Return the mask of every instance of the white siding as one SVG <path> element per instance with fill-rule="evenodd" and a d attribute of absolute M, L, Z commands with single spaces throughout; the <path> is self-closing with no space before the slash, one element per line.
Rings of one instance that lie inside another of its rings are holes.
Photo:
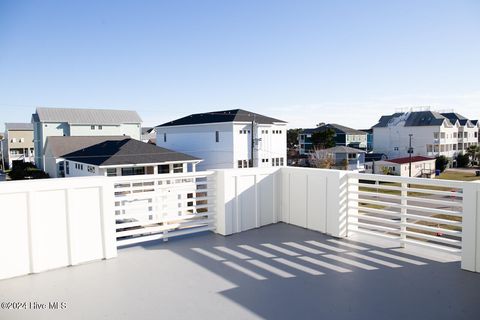
<path fill-rule="evenodd" d="M 215 168 L 231 168 L 235 166 L 234 157 L 232 123 L 219 123 L 215 124 L 165 127 L 157 127 L 157 146 L 188 154 L 204 160 L 197 166 L 198 170 L 203 170 Z M 216 142 L 216 131 L 219 131 L 219 142 Z M 164 138 L 166 133 L 166 142 Z"/>

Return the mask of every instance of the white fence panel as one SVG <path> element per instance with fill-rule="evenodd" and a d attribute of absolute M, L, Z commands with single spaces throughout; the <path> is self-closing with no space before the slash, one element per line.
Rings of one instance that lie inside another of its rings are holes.
<path fill-rule="evenodd" d="M 216 232 L 223 235 L 227 235 L 278 222 L 278 214 L 280 210 L 280 203 L 281 197 L 277 196 L 281 193 L 279 172 L 281 168 L 260 168 L 238 169 L 215 170 L 217 191 L 217 207 Z"/>
<path fill-rule="evenodd" d="M 117 255 L 114 233 L 113 193 L 106 177 L 86 177 L 84 178 L 71 178 L 2 182 L 0 186 L 0 253 L 0 279 L 48 270 L 94 260 L 113 257 Z"/>

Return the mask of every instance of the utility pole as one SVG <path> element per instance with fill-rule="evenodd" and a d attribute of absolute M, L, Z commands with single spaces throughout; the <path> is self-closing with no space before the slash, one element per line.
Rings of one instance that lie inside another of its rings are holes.
<path fill-rule="evenodd" d="M 5 171 L 5 165 L 4 156 L 3 145 L 4 139 L 0 140 L 0 153 L 2 161 L 1 160 L 2 167 L 2 171 Z"/>
<path fill-rule="evenodd" d="M 251 167 L 254 167 L 254 145 L 255 141 L 254 136 L 254 129 L 255 119 L 255 115 L 253 115 L 253 118 L 251 124 Z"/>
<path fill-rule="evenodd" d="M 409 177 L 413 176 L 412 175 L 412 156 L 413 152 L 412 143 L 412 138 L 413 134 L 409 134 L 409 147 L 408 151 L 409 155 Z"/>

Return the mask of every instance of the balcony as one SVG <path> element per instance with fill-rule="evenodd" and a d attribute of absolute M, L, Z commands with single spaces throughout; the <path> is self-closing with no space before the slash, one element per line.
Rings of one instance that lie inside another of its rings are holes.
<path fill-rule="evenodd" d="M 147 318 L 161 316 L 167 318 L 224 318 L 258 318 L 289 319 L 293 318 L 354 319 L 378 318 L 399 319 L 409 318 L 476 319 L 480 314 L 480 306 L 477 302 L 480 275 L 462 269 L 480 272 L 478 228 L 480 184 L 449 181 L 362 174 L 343 171 L 282 167 L 263 169 L 222 170 L 192 174 L 53 179 L 24 182 L 0 183 L 0 197 L 5 211 L 0 229 L 1 258 L 0 279 L 31 273 L 40 273 L 0 281 L 0 299 L 9 302 L 67 302 L 65 310 L 0 310 L 0 318 L 94 318 L 109 317 L 115 319 Z M 76 266 L 42 272 L 69 265 Z"/>

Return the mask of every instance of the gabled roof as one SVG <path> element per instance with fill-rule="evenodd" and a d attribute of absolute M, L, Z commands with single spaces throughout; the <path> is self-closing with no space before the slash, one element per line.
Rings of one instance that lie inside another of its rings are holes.
<path fill-rule="evenodd" d="M 47 137 L 47 146 L 52 150 L 53 156 L 67 159 L 73 161 L 100 166 L 125 165 L 156 163 L 161 163 L 177 161 L 198 161 L 199 159 L 189 155 L 156 146 L 123 136 L 67 136 L 63 137 Z"/>
<path fill-rule="evenodd" d="M 33 124 L 31 123 L 5 123 L 5 130 L 7 131 L 11 130 L 20 131 L 33 131 Z"/>
<path fill-rule="evenodd" d="M 325 124 L 315 128 L 302 129 L 302 133 L 309 134 L 311 134 L 315 132 L 319 132 L 324 131 L 328 129 L 333 129 L 338 135 L 338 133 L 342 133 L 350 135 L 366 135 L 367 133 L 363 131 L 358 130 L 341 125 L 332 123 L 333 124 Z"/>
<path fill-rule="evenodd" d="M 184 125 L 201 124 L 213 123 L 230 122 L 250 122 L 254 121 L 259 124 L 287 123 L 284 121 L 262 115 L 252 112 L 241 109 L 234 109 L 232 110 L 216 111 L 204 113 L 192 114 L 188 116 L 175 120 L 162 124 L 156 127 L 163 127 Z"/>
<path fill-rule="evenodd" d="M 334 154 L 341 153 L 355 153 L 357 154 L 362 153 L 366 153 L 366 151 L 364 150 L 353 148 L 345 146 L 338 146 L 334 147 L 322 150 L 323 151 Z"/>
<path fill-rule="evenodd" d="M 465 126 L 468 121 L 468 119 L 463 116 L 459 114 L 454 112 L 449 112 L 451 113 L 442 113 L 440 114 L 450 120 L 451 123 L 453 124 L 458 120 L 460 124 L 460 125 Z"/>
<path fill-rule="evenodd" d="M 422 156 L 412 156 L 411 159 L 408 157 L 397 158 L 393 159 L 385 160 L 386 161 L 398 164 L 403 164 L 411 162 L 418 162 L 435 160 L 435 158 Z"/>
<path fill-rule="evenodd" d="M 398 119 L 403 116 L 406 117 L 405 122 L 405 127 L 414 126 L 438 126 L 442 125 L 447 118 L 441 115 L 440 113 L 432 111 L 414 111 L 416 112 L 400 113 L 395 113 L 391 115 L 383 116 L 379 119 L 379 122 L 372 128 L 387 127 L 391 123 L 395 121 L 394 119 Z"/>
<path fill-rule="evenodd" d="M 96 109 L 61 108 L 50 108 L 38 107 L 32 117 L 32 122 L 66 122 L 71 124 L 100 125 L 109 125 L 132 124 L 140 124 L 142 121 L 140 117 L 136 111 L 126 110 Z"/>

